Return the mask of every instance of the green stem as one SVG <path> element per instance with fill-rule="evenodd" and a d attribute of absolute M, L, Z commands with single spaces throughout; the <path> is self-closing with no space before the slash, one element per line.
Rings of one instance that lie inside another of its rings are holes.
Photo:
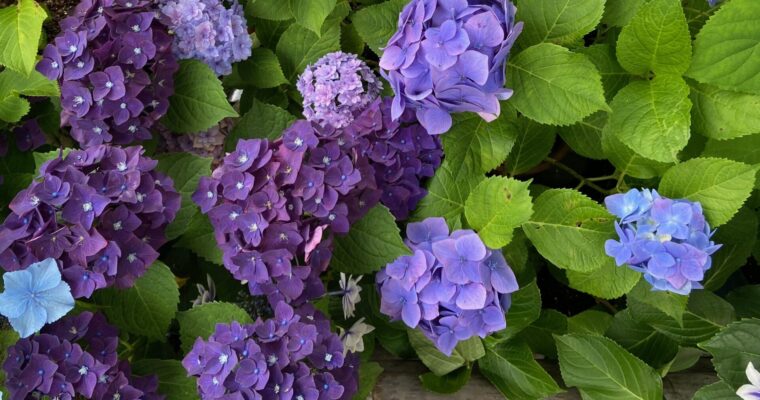
<path fill-rule="evenodd" d="M 579 181 L 581 183 L 575 188 L 578 189 L 584 186 L 587 186 L 593 189 L 602 194 L 609 194 L 612 192 L 597 185 L 570 167 L 550 157 L 548 157 L 543 160 L 562 170 L 569 174 Z"/>

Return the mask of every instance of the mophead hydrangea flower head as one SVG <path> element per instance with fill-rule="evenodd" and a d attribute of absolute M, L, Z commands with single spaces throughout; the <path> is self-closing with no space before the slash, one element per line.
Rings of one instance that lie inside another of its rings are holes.
<path fill-rule="evenodd" d="M 711 266 L 711 255 L 722 247 L 711 240 L 713 234 L 705 217 L 700 203 L 682 199 L 676 200 L 663 197 L 654 190 L 642 189 L 632 189 L 627 193 L 608 196 L 604 201 L 608 210 L 619 219 L 615 224 L 619 240 L 608 240 L 605 244 L 606 253 L 615 259 L 617 266 L 625 265 L 644 274 L 644 278 L 651 284 L 654 290 L 663 290 L 686 295 L 693 289 L 703 288 L 700 283 Z"/>

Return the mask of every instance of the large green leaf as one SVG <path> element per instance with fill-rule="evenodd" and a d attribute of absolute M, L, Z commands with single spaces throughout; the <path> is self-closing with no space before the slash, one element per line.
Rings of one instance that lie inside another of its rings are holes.
<path fill-rule="evenodd" d="M 746 285 L 733 290 L 725 297 L 734 307 L 738 318 L 760 318 L 760 285 Z"/>
<path fill-rule="evenodd" d="M 497 119 L 489 123 L 475 114 L 470 113 L 454 115 L 454 121 L 451 129 L 442 137 L 443 145 L 447 160 L 455 164 L 465 163 L 475 166 L 483 172 L 489 172 L 503 163 L 515 143 L 518 132 L 513 113 L 503 112 Z"/>
<path fill-rule="evenodd" d="M 272 88 L 289 82 L 285 77 L 278 59 L 272 50 L 264 47 L 260 47 L 252 50 L 250 58 L 240 63 L 236 67 L 241 80 L 245 83 L 249 84 L 257 88 Z"/>
<path fill-rule="evenodd" d="M 685 311 L 689 297 L 665 291 L 655 291 L 649 283 L 645 281 L 641 281 L 637 286 L 633 288 L 627 296 L 627 302 L 628 306 L 634 314 L 644 306 L 648 310 L 652 308 L 679 322 L 683 322 L 683 315 Z"/>
<path fill-rule="evenodd" d="M 724 90 L 716 87 L 704 84 L 696 84 L 691 86 L 691 99 L 693 104 L 692 113 L 693 126 L 695 131 L 710 138 L 722 140 L 735 138 L 760 132 L 760 115 L 757 111 L 760 107 L 760 95 L 755 95 Z"/>
<path fill-rule="evenodd" d="M 629 23 L 622 29 L 617 42 L 617 57 L 621 65 L 632 74 L 644 75 L 650 71 L 656 74 L 664 74 L 671 73 L 681 75 L 688 69 L 691 59 L 691 40 L 685 15 L 679 0 L 651 0 L 644 7 L 640 7 Z"/>
<path fill-rule="evenodd" d="M 711 226 L 716 227 L 728 222 L 736 213 L 749 196 L 755 183 L 756 168 L 746 164 L 729 160 L 714 158 L 696 158 L 677 165 L 669 169 L 664 175 L 659 186 L 659 190 L 662 195 L 677 199 L 682 198 L 700 202 Z"/>
<path fill-rule="evenodd" d="M 238 116 L 227 100 L 221 84 L 212 70 L 205 64 L 196 60 L 182 60 L 180 64 L 180 68 L 175 77 L 175 86 L 174 93 L 169 100 L 170 104 L 168 112 L 162 121 L 171 131 L 182 133 L 190 133 L 203 131 L 215 125 L 224 118 Z"/>
<path fill-rule="evenodd" d="M 446 219 L 450 227 L 461 227 L 461 217 L 464 212 L 465 203 L 472 190 L 485 178 L 480 170 L 469 164 L 453 164 L 446 158 L 428 186 L 428 193 L 420 202 L 413 216 L 413 220 L 420 220 L 430 217 L 442 217 Z"/>
<path fill-rule="evenodd" d="M 719 381 L 701 388 L 694 394 L 693 400 L 737 400 L 736 390 L 726 383 L 722 381 Z"/>
<path fill-rule="evenodd" d="M 20 97 L 21 95 L 43 97 L 43 96 L 56 97 L 60 95 L 57 82 L 49 80 L 37 71 L 32 71 L 27 75 L 8 69 L 0 72 L 0 120 L 8 122 L 17 122 L 25 115 L 29 112 L 30 106 L 28 101 Z"/>
<path fill-rule="evenodd" d="M 707 157 L 725 158 L 749 164 L 760 164 L 760 134 L 754 134 L 733 139 L 725 140 L 708 140 L 703 151 L 702 156 Z"/>
<path fill-rule="evenodd" d="M 758 233 L 758 219 L 756 213 L 744 206 L 728 223 L 722 226 L 711 239 L 723 246 L 712 257 L 712 266 L 707 272 L 706 277 L 702 283 L 705 289 L 714 291 L 720 289 L 734 272 L 745 265 L 752 252 Z"/>
<path fill-rule="evenodd" d="M 141 359 L 131 363 L 133 373 L 139 376 L 157 375 L 159 387 L 157 392 L 165 396 L 167 400 L 195 400 L 199 399 L 196 383 L 196 379 L 187 375 L 187 372 L 179 360 Z"/>
<path fill-rule="evenodd" d="M 659 376 L 652 368 L 608 338 L 594 335 L 570 334 L 556 337 L 561 371 L 564 380 L 567 385 L 578 387 L 584 398 L 595 399 L 626 399 L 659 400 L 663 398 L 662 382 Z"/>
<path fill-rule="evenodd" d="M 595 66 L 584 55 L 571 52 L 566 48 L 552 44 L 544 43 L 527 48 L 509 60 L 507 86 L 514 89 L 514 94 L 510 101 L 522 113 L 532 119 L 541 123 L 555 125 L 567 125 L 575 123 L 598 110 L 608 108 L 605 99 L 600 75 Z"/>
<path fill-rule="evenodd" d="M 211 302 L 178 313 L 177 318 L 180 330 L 180 338 L 182 350 L 186 352 L 190 349 L 197 338 L 206 339 L 214 332 L 217 324 L 226 324 L 236 321 L 241 324 L 245 324 L 253 322 L 250 316 L 245 310 L 234 304 L 219 302 Z"/>
<path fill-rule="evenodd" d="M 553 309 L 543 309 L 539 318 L 519 333 L 516 338 L 525 342 L 530 346 L 533 352 L 541 354 L 553 359 L 557 359 L 557 349 L 555 339 L 555 335 L 562 335 L 567 333 L 568 325 L 568 318 L 563 314 Z"/>
<path fill-rule="evenodd" d="M 466 360 L 457 347 L 452 353 L 451 356 L 447 356 L 440 351 L 419 329 L 409 329 L 407 331 L 409 338 L 411 344 L 421 361 L 435 374 L 441 376 L 445 375 L 456 370 L 465 364 Z"/>
<path fill-rule="evenodd" d="M 124 331 L 134 334 L 143 336 L 153 341 L 165 341 L 170 324 L 178 310 L 179 298 L 179 291 L 174 275 L 167 266 L 159 261 L 156 261 L 143 276 L 137 279 L 133 287 L 123 290 L 112 288 L 97 291 L 93 296 L 98 305 L 103 306 L 103 310 L 110 321 Z"/>
<path fill-rule="evenodd" d="M 673 162 L 677 160 L 677 154 L 685 147 L 689 140 L 690 112 L 689 88 L 683 80 L 676 76 L 658 75 L 651 81 L 634 81 L 618 92 L 611 104 L 613 111 L 605 128 L 605 133 L 614 134 L 618 139 L 643 157 L 662 162 Z"/>
<path fill-rule="evenodd" d="M 377 271 L 400 256 L 411 254 L 409 248 L 404 244 L 394 217 L 387 208 L 381 205 L 377 205 L 373 208 L 361 219 L 354 224 L 347 235 L 335 237 L 331 268 L 343 272 L 355 274 L 363 274 Z"/>
<path fill-rule="evenodd" d="M 606 158 L 602 143 L 602 137 L 603 127 L 607 124 L 608 112 L 600 111 L 586 118 L 582 121 L 571 126 L 562 128 L 558 133 L 564 141 L 570 146 L 572 150 L 581 155 L 588 158 L 601 160 Z"/>
<path fill-rule="evenodd" d="M 525 0 L 517 2 L 517 20 L 524 23 L 523 31 L 519 37 L 519 41 L 522 45 L 527 46 L 544 42 L 550 42 L 558 44 L 571 44 L 593 30 L 601 19 L 604 9 L 605 0 L 546 0 L 540 1 Z"/>
<path fill-rule="evenodd" d="M 585 55 L 592 61 L 599 71 L 602 79 L 606 99 L 612 99 L 617 92 L 629 82 L 630 78 L 630 74 L 620 66 L 616 58 L 614 46 L 606 44 L 594 44 L 593 46 L 580 48 L 578 51 Z"/>
<path fill-rule="evenodd" d="M 723 5 L 707 22 L 696 37 L 692 64 L 687 74 L 698 81 L 711 84 L 724 89 L 760 94 L 760 25 L 755 17 L 760 14 L 760 2 L 753 0 L 733 0 Z"/>
<path fill-rule="evenodd" d="M 605 11 L 602 22 L 615 27 L 622 27 L 627 25 L 634 16 L 641 5 L 645 3 L 648 0 L 607 0 L 605 7 Z"/>
<path fill-rule="evenodd" d="M 175 189 L 182 195 L 182 201 L 181 206 L 175 218 L 166 229 L 166 236 L 168 240 L 172 240 L 183 234 L 187 229 L 194 216 L 198 213 L 199 209 L 192 200 L 191 196 L 197 188 L 201 176 L 209 176 L 211 173 L 211 159 L 199 157 L 191 153 L 170 153 L 158 156 L 158 165 L 156 169 L 172 178 Z"/>
<path fill-rule="evenodd" d="M 382 55 L 382 48 L 384 48 L 390 38 L 397 29 L 398 20 L 400 12 L 409 2 L 406 0 L 390 0 L 380 4 L 364 7 L 359 10 L 353 15 L 352 20 L 354 26 L 360 35 L 367 44 L 378 56 Z"/>
<path fill-rule="evenodd" d="M 220 265 L 223 263 L 222 258 L 222 253 L 216 241 L 213 228 L 207 216 L 197 213 L 191 219 L 185 232 L 180 238 L 177 245 L 183 248 L 190 250 L 197 255 L 212 263 Z"/>
<path fill-rule="evenodd" d="M 487 346 L 485 356 L 478 361 L 479 370 L 506 398 L 518 400 L 523 399 L 527 400 L 545 398 L 562 391 L 551 376 L 534 360 L 533 353 L 528 345 L 520 341 L 510 341 Z"/>
<path fill-rule="evenodd" d="M 699 345 L 713 356 L 712 362 L 720 378 L 727 383 L 736 388 L 747 382 L 745 370 L 749 362 L 757 363 L 760 358 L 760 342 L 758 338 L 760 334 L 760 319 L 746 319 L 731 324 L 708 341 Z"/>
<path fill-rule="evenodd" d="M 17 72 L 28 75 L 34 67 L 36 55 L 42 29 L 42 23 L 47 17 L 47 13 L 33 0 L 19 0 L 17 5 L 0 9 L 0 64 Z"/>
<path fill-rule="evenodd" d="M 465 214 L 469 226 L 476 230 L 487 246 L 494 249 L 502 248 L 511 241 L 513 230 L 529 219 L 533 212 L 531 198 L 528 189 L 529 181 L 524 182 L 504 177 L 490 177 L 481 182 L 472 192 L 465 203 Z"/>
<path fill-rule="evenodd" d="M 534 214 L 530 221 L 522 225 L 526 234 L 541 255 L 558 267 L 575 271 L 590 272 L 610 263 L 610 258 L 604 253 L 604 242 L 614 237 L 614 217 L 608 213 L 604 207 L 577 191 L 566 189 L 551 189 L 542 193 L 534 202 Z"/>
<path fill-rule="evenodd" d="M 290 2 L 281 0 L 255 0 L 247 2 L 248 4 L 245 11 L 254 17 L 268 20 L 273 20 L 277 21 L 286 20 L 293 18 L 293 14 L 290 9 Z"/>
<path fill-rule="evenodd" d="M 279 59 L 286 77 L 291 80 L 295 79 L 308 65 L 313 63 L 326 54 L 340 49 L 340 24 L 327 24 L 323 27 L 321 36 L 318 36 L 313 32 L 297 24 L 292 24 L 282 34 L 276 46 L 276 54 Z"/>
<path fill-rule="evenodd" d="M 641 274 L 625 266 L 620 267 L 616 266 L 613 259 L 609 258 L 601 267 L 592 271 L 583 271 L 567 270 L 566 274 L 568 281 L 568 286 L 576 290 L 604 299 L 613 299 L 618 298 L 629 292 L 641 278 Z"/>
<path fill-rule="evenodd" d="M 679 347 L 676 341 L 644 323 L 636 321 L 631 315 L 629 310 L 624 310 L 617 313 L 612 322 L 605 335 L 614 340 L 627 350 L 653 367 L 658 368 L 668 363 L 675 357 L 678 352 Z"/>
<path fill-rule="evenodd" d="M 589 309 L 568 318 L 568 333 L 580 333 L 600 335 L 604 335 L 607 330 L 612 323 L 614 318 L 612 314 L 594 309 Z"/>
<path fill-rule="evenodd" d="M 615 133 L 609 130 L 604 130 L 602 134 L 602 147 L 608 159 L 617 169 L 622 175 L 645 179 L 649 179 L 661 175 L 670 167 L 671 163 L 665 163 L 648 159 L 639 155 L 615 136 Z"/>
<path fill-rule="evenodd" d="M 378 362 L 362 362 L 359 367 L 359 386 L 358 391 L 354 397 L 354 399 L 359 400 L 368 399 L 371 395 L 372 391 L 384 369 Z"/>
<path fill-rule="evenodd" d="M 555 141 L 556 132 L 557 128 L 547 125 L 543 125 L 535 122 L 527 118 L 521 117 L 516 121 L 517 134 L 515 143 L 507 157 L 505 165 L 511 175 L 515 175 L 527 172 L 540 163 L 549 155 Z"/>
<path fill-rule="evenodd" d="M 327 17 L 335 7 L 337 0 L 289 0 L 291 12 L 297 23 L 313 32 L 319 36 L 321 32 L 322 25 Z"/>
<path fill-rule="evenodd" d="M 435 393 L 444 394 L 452 394 L 457 392 L 463 388 L 469 381 L 472 370 L 469 366 L 464 366 L 443 376 L 438 376 L 432 372 L 428 372 L 421 375 L 419 377 L 423 387 Z"/>
<path fill-rule="evenodd" d="M 494 337 L 500 340 L 508 339 L 514 336 L 530 325 L 540 317 L 541 311 L 541 295 L 538 286 L 535 281 L 531 281 L 529 284 L 521 286 L 519 290 L 511 294 L 511 305 L 506 316 L 507 327 L 503 330 L 495 333 Z"/>
<path fill-rule="evenodd" d="M 240 139 L 252 139 L 256 138 L 273 140 L 281 137 L 284 130 L 291 125 L 296 118 L 287 111 L 277 106 L 262 102 L 254 98 L 251 109 L 243 115 L 243 116 L 237 123 L 230 134 L 225 139 L 225 149 L 232 152 Z"/>

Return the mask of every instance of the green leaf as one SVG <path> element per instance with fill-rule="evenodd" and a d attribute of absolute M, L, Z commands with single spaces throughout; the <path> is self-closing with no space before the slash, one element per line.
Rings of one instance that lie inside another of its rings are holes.
<path fill-rule="evenodd" d="M 357 11 L 352 18 L 353 25 L 372 51 L 379 56 L 383 55 L 381 48 L 386 46 L 389 39 L 397 29 L 398 17 L 403 8 L 407 5 L 408 0 L 390 0 L 380 4 L 364 7 Z"/>
<path fill-rule="evenodd" d="M 697 35 L 694 45 L 694 54 L 692 63 L 687 75 L 701 82 L 711 84 L 723 89 L 760 94 L 760 25 L 753 16 L 760 15 L 760 2 L 752 0 L 734 0 L 724 3 L 709 20 Z"/>
<path fill-rule="evenodd" d="M 197 338 L 207 339 L 215 330 L 217 324 L 226 324 L 236 321 L 241 324 L 245 324 L 253 322 L 250 316 L 245 310 L 234 304 L 221 302 L 211 302 L 177 313 L 177 319 L 179 323 L 181 347 L 185 353 L 190 349 Z"/>
<path fill-rule="evenodd" d="M 288 27 L 281 36 L 276 48 L 276 53 L 279 59 L 286 77 L 290 80 L 295 79 L 309 64 L 313 63 L 326 54 L 340 49 L 340 24 L 328 24 L 323 27 L 321 36 L 318 36 L 313 32 L 297 24 L 293 24 Z"/>
<path fill-rule="evenodd" d="M 508 86 L 514 89 L 514 95 L 510 100 L 519 111 L 537 122 L 553 125 L 567 125 L 575 123 L 598 110 L 607 109 L 600 75 L 596 68 L 584 55 L 570 52 L 567 48 L 551 44 L 545 43 L 526 48 L 509 61 Z"/>
<path fill-rule="evenodd" d="M 750 195 L 755 181 L 756 168 L 745 164 L 729 160 L 714 158 L 696 158 L 677 165 L 669 169 L 664 175 L 659 186 L 660 193 L 664 196 L 677 199 L 682 198 L 700 202 L 711 226 L 716 227 L 722 225 L 731 219 Z"/>
<path fill-rule="evenodd" d="M 364 53 L 365 43 L 363 39 L 359 34 L 354 25 L 349 23 L 341 25 L 341 50 L 347 53 L 360 54 Z"/>
<path fill-rule="evenodd" d="M 693 400 L 736 400 L 738 397 L 735 390 L 728 384 L 722 381 L 719 381 L 700 388 L 694 395 Z"/>
<path fill-rule="evenodd" d="M 608 131 L 638 154 L 646 158 L 662 162 L 676 162 L 678 152 L 684 148 L 689 141 L 690 111 L 689 88 L 683 80 L 675 76 L 658 75 L 651 81 L 634 81 L 618 92 L 611 104 L 613 111 L 605 128 L 605 135 Z"/>
<path fill-rule="evenodd" d="M 384 369 L 378 362 L 362 362 L 359 367 L 359 386 L 358 391 L 353 398 L 355 400 L 365 400 L 371 396 L 372 391 Z"/>
<path fill-rule="evenodd" d="M 554 380 L 534 359 L 532 351 L 528 345 L 520 341 L 511 341 L 486 347 L 486 356 L 477 361 L 480 372 L 507 398 L 516 400 L 523 399 L 529 400 L 549 397 L 562 391 Z"/>
<path fill-rule="evenodd" d="M 605 11 L 602 22 L 615 27 L 622 27 L 627 25 L 634 16 L 642 4 L 646 3 L 647 0 L 607 0 L 605 7 Z"/>
<path fill-rule="evenodd" d="M 650 0 L 645 7 L 640 7 L 628 25 L 622 29 L 617 42 L 617 57 L 621 65 L 632 74 L 644 75 L 650 71 L 656 74 L 666 74 L 670 73 L 680 75 L 688 69 L 691 61 L 691 39 L 685 15 L 679 0 Z"/>
<path fill-rule="evenodd" d="M 451 356 L 447 356 L 439 351 L 435 345 L 418 329 L 409 329 L 407 331 L 409 338 L 411 344 L 421 361 L 436 375 L 443 376 L 462 367 L 465 363 L 464 357 L 455 349 Z"/>
<path fill-rule="evenodd" d="M 735 308 L 737 317 L 742 318 L 760 318 L 760 285 L 746 285 L 733 290 L 725 297 Z"/>
<path fill-rule="evenodd" d="M 190 133 L 203 131 L 215 125 L 224 118 L 238 116 L 227 100 L 221 84 L 212 70 L 205 64 L 196 60 L 182 60 L 180 64 L 180 68 L 175 77 L 175 87 L 174 94 L 169 98 L 170 108 L 162 121 L 170 130 L 180 133 Z"/>
<path fill-rule="evenodd" d="M 289 82 L 283 73 L 279 60 L 272 50 L 264 47 L 260 47 L 252 50 L 250 58 L 238 64 L 238 70 L 241 77 L 245 83 L 248 83 L 258 88 L 272 88 Z"/>
<path fill-rule="evenodd" d="M 606 312 L 590 309 L 568 318 L 568 333 L 579 333 L 600 335 L 604 335 L 613 320 L 613 316 Z"/>
<path fill-rule="evenodd" d="M 653 308 L 680 323 L 683 321 L 683 315 L 685 311 L 689 297 L 665 291 L 654 291 L 651 284 L 645 281 L 641 281 L 627 296 L 627 304 L 634 316 L 642 307 Z"/>
<path fill-rule="evenodd" d="M 0 73 L 0 120 L 8 122 L 17 122 L 30 111 L 30 103 L 25 99 L 19 97 L 20 95 L 41 97 L 45 96 L 56 97 L 60 95 L 57 82 L 49 80 L 36 71 L 32 71 L 28 76 L 7 68 Z"/>
<path fill-rule="evenodd" d="M 642 179 L 650 179 L 661 175 L 673 164 L 650 160 L 639 155 L 617 138 L 614 133 L 609 130 L 603 130 L 602 137 L 602 145 L 604 152 L 609 160 L 617 169 L 620 173 L 624 175 Z"/>
<path fill-rule="evenodd" d="M 617 92 L 629 82 L 630 75 L 621 67 L 616 58 L 614 47 L 607 44 L 596 44 L 589 47 L 580 48 L 578 51 L 588 57 L 600 72 L 605 93 L 605 98 L 612 99 Z"/>
<path fill-rule="evenodd" d="M 725 140 L 708 140 L 701 156 L 708 157 L 724 158 L 753 165 L 760 164 L 760 134 L 754 134 L 733 139 Z"/>
<path fill-rule="evenodd" d="M 556 128 L 551 126 L 539 124 L 526 118 L 519 118 L 516 123 L 517 129 L 517 135 L 515 143 L 510 152 L 506 160 L 506 169 L 513 175 L 524 173 L 541 163 L 550 153 L 555 141 Z"/>
<path fill-rule="evenodd" d="M 524 21 L 524 27 L 519 40 L 525 47 L 543 42 L 549 42 L 566 45 L 571 44 L 593 30 L 601 19 L 604 9 L 605 0 L 545 0 L 541 1 L 526 0 L 517 2 L 517 21 Z"/>
<path fill-rule="evenodd" d="M 562 128 L 559 133 L 564 142 L 568 144 L 574 152 L 588 158 L 599 160 L 606 158 L 602 144 L 602 131 L 608 119 L 608 113 L 601 111 L 593 114 L 577 124 L 567 127 Z"/>
<path fill-rule="evenodd" d="M 516 125 L 513 121 L 514 117 L 505 111 L 495 120 L 489 123 L 473 113 L 455 114 L 452 128 L 442 137 L 443 145 L 447 159 L 456 165 L 466 163 L 484 172 L 489 172 L 503 163 L 515 143 L 518 132 Z"/>
<path fill-rule="evenodd" d="M 425 373 L 419 376 L 422 386 L 435 393 L 444 394 L 451 394 L 455 393 L 464 387 L 468 382 L 470 378 L 472 370 L 465 366 L 443 376 L 438 376 L 431 372 Z"/>
<path fill-rule="evenodd" d="M 373 208 L 361 219 L 352 226 L 349 233 L 344 236 L 336 236 L 334 243 L 333 258 L 330 267 L 341 272 L 356 274 L 363 274 L 377 271 L 400 256 L 412 254 L 404 243 L 394 217 L 387 208 L 381 205 L 377 205 Z"/>
<path fill-rule="evenodd" d="M 756 112 L 760 107 L 760 95 L 754 95 L 723 90 L 716 87 L 704 84 L 694 84 L 691 89 L 691 100 L 693 104 L 692 113 L 693 126 L 696 131 L 707 137 L 720 140 L 731 139 L 756 133 L 760 133 L 760 115 Z"/>
<path fill-rule="evenodd" d="M 95 292 L 94 297 L 97 304 L 102 306 L 108 319 L 122 330 L 134 334 L 144 336 L 152 341 L 166 341 L 166 337 L 170 324 L 178 310 L 179 299 L 179 290 L 174 276 L 170 269 L 160 261 L 156 261 L 143 276 L 137 279 L 133 287 L 123 290 L 112 288 L 105 289 Z"/>
<path fill-rule="evenodd" d="M 294 21 L 289 13 L 285 13 L 281 12 L 281 17 L 285 17 L 285 19 L 276 21 L 274 20 L 253 18 L 257 38 L 261 41 L 262 46 L 272 49 L 276 48 L 277 43 L 284 32 Z M 283 5 L 283 1 L 279 0 L 274 0 L 279 4 Z"/>
<path fill-rule="evenodd" d="M 591 399 L 622 399 L 661 400 L 663 396 L 662 382 L 659 376 L 653 369 L 611 340 L 604 337 L 593 335 L 570 334 L 556 337 L 557 342 L 561 372 L 566 385 L 578 387 L 583 397 Z"/>
<path fill-rule="evenodd" d="M 535 200 L 533 217 L 523 225 L 525 233 L 542 256 L 560 268 L 583 272 L 590 272 L 610 263 L 610 258 L 604 253 L 604 242 L 614 236 L 614 217 L 608 213 L 604 207 L 577 191 L 566 189 L 551 189 L 544 192 Z"/>
<path fill-rule="evenodd" d="M 225 149 L 232 152 L 240 139 L 268 139 L 273 140 L 278 138 L 282 135 L 283 131 L 293 123 L 296 118 L 287 111 L 279 107 L 254 99 L 252 107 L 237 123 L 229 135 L 225 138 Z"/>
<path fill-rule="evenodd" d="M 731 275 L 744 265 L 751 254 L 758 235 L 758 219 L 756 213 L 744 206 L 727 224 L 718 229 L 712 240 L 723 245 L 718 251 L 712 255 L 712 267 L 707 272 L 706 277 L 702 283 L 706 290 L 716 291 L 724 285 Z"/>
<path fill-rule="evenodd" d="M 484 356 L 485 354 L 484 346 L 481 339 L 474 336 L 458 343 L 455 349 L 459 354 L 461 354 L 465 361 L 472 362 L 476 361 Z"/>
<path fill-rule="evenodd" d="M 626 267 L 617 267 L 614 262 L 611 258 L 599 268 L 595 270 L 586 272 L 581 271 L 567 270 L 566 275 L 568 279 L 568 286 L 576 290 L 604 299 L 615 299 L 621 297 L 633 288 L 640 280 L 641 274 Z"/>
<path fill-rule="evenodd" d="M 28 113 L 30 109 L 30 104 L 27 100 L 18 96 L 18 94 L 12 94 L 8 95 L 4 95 L 0 97 L 0 121 L 3 121 L 12 123 L 20 121 L 22 117 Z"/>
<path fill-rule="evenodd" d="M 644 323 L 636 321 L 631 315 L 630 310 L 626 309 L 617 313 L 605 335 L 617 342 L 621 346 L 653 367 L 658 368 L 665 365 L 673 359 L 679 351 L 678 343 L 674 340 Z"/>
<path fill-rule="evenodd" d="M 179 192 L 182 197 L 182 201 L 181 206 L 175 218 L 166 229 L 166 236 L 168 240 L 172 240 L 180 236 L 186 231 L 192 220 L 199 210 L 191 198 L 192 193 L 197 189 L 199 180 L 201 176 L 209 176 L 211 173 L 211 159 L 199 157 L 191 153 L 170 153 L 157 156 L 158 164 L 156 170 L 162 172 L 172 178 L 175 189 Z"/>
<path fill-rule="evenodd" d="M 499 340 L 506 340 L 514 336 L 537 320 L 541 313 L 541 295 L 538 287 L 535 281 L 531 281 L 529 284 L 521 286 L 519 290 L 511 294 L 511 305 L 506 315 L 507 328 L 503 330 L 495 333 L 494 337 Z"/>
<path fill-rule="evenodd" d="M 567 333 L 568 325 L 568 319 L 564 314 L 552 309 L 543 309 L 539 318 L 519 333 L 516 338 L 525 342 L 530 346 L 533 352 L 541 354 L 553 359 L 557 359 L 557 350 L 554 335 L 561 335 Z"/>
<path fill-rule="evenodd" d="M 450 226 L 461 226 L 461 216 L 464 212 L 465 203 L 470 193 L 484 178 L 482 172 L 467 164 L 453 164 L 446 158 L 429 184 L 428 193 L 420 202 L 412 219 L 417 221 L 430 217 L 444 217 Z"/>
<path fill-rule="evenodd" d="M 297 23 L 320 36 L 322 26 L 328 16 L 335 7 L 337 0 L 289 0 L 291 11 Z"/>
<path fill-rule="evenodd" d="M 0 359 L 5 361 L 7 354 L 7 350 L 18 342 L 19 338 L 18 334 L 9 327 L 6 329 L 0 329 Z M 6 397 L 10 395 L 9 394 L 4 386 L 5 381 L 5 371 L 2 369 L 0 369 L 0 393 L 4 393 Z"/>
<path fill-rule="evenodd" d="M 156 375 L 158 379 L 159 388 L 158 393 L 166 396 L 166 400 L 197 400 L 199 398 L 196 386 L 196 380 L 192 377 L 188 377 L 187 372 L 179 360 L 141 359 L 131 363 L 132 371 L 135 375 L 141 376 Z"/>
<path fill-rule="evenodd" d="M 490 177 L 481 182 L 472 192 L 465 203 L 465 214 L 469 226 L 476 230 L 481 238 L 487 246 L 493 249 L 498 249 L 507 245 L 512 239 L 513 230 L 529 219 L 533 212 L 531 198 L 528 189 L 530 181 L 524 182 L 509 178 L 501 177 Z"/>
<path fill-rule="evenodd" d="M 293 18 L 293 14 L 290 9 L 290 2 L 281 0 L 253 0 L 248 2 L 246 9 L 247 13 L 257 18 L 261 18 L 267 20 L 273 20 L 277 21 L 286 20 Z"/>
<path fill-rule="evenodd" d="M 208 217 L 202 214 L 198 213 L 193 216 L 188 225 L 186 232 L 182 235 L 177 244 L 180 247 L 190 250 L 197 255 L 210 262 L 219 265 L 223 265 L 222 257 L 222 253 L 216 241 L 213 228 L 209 221 Z"/>
<path fill-rule="evenodd" d="M 760 319 L 745 319 L 731 324 L 708 341 L 698 345 L 703 349 L 707 351 L 713 356 L 712 362 L 720 378 L 735 389 L 747 382 L 745 370 L 749 362 L 757 363 L 760 356 L 760 343 L 757 339 L 760 334 Z"/>
<path fill-rule="evenodd" d="M 47 17 L 47 13 L 34 0 L 19 0 L 17 5 L 0 9 L 0 64 L 17 72 L 27 75 L 31 72 L 35 64 L 35 60 L 43 22 Z"/>

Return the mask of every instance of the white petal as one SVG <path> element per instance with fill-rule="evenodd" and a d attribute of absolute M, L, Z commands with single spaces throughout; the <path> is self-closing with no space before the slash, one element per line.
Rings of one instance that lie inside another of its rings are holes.
<path fill-rule="evenodd" d="M 758 372 L 757 368 L 756 370 L 752 362 L 749 362 L 746 368 L 746 374 L 749 380 L 752 384 L 753 385 L 760 388 L 760 372 Z"/>
<path fill-rule="evenodd" d="M 757 400 L 758 396 L 760 393 L 760 388 L 749 384 L 745 384 L 737 390 L 736 394 L 744 400 Z"/>

